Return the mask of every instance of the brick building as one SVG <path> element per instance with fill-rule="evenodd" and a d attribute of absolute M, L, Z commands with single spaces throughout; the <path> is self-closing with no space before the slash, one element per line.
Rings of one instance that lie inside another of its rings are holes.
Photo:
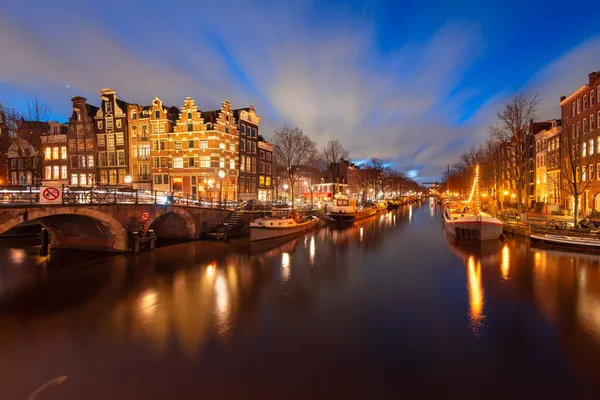
<path fill-rule="evenodd" d="M 9 183 L 8 164 L 9 166 L 8 155 L 8 150 L 10 146 L 9 129 L 6 119 L 6 116 L 2 109 L 0 103 L 0 186 L 8 184 Z"/>
<path fill-rule="evenodd" d="M 109 88 L 105 88 L 100 91 L 101 101 L 101 107 L 96 114 L 94 119 L 96 126 L 96 143 L 98 155 L 96 169 L 96 180 L 99 185 L 122 185 L 128 183 L 126 177 L 129 176 L 129 150 L 127 117 L 128 103 L 118 99 L 115 91 Z"/>
<path fill-rule="evenodd" d="M 52 120 L 49 124 L 49 132 L 42 138 L 43 158 L 42 165 L 43 177 L 42 184 L 48 186 L 60 186 L 69 184 L 69 170 L 68 147 L 68 139 L 67 135 L 68 129 L 68 125 L 59 123 Z"/>
<path fill-rule="evenodd" d="M 36 184 L 38 180 L 39 168 L 39 151 L 25 139 L 18 137 L 12 141 L 7 153 L 9 165 L 9 181 L 10 185 L 29 186 Z"/>
<path fill-rule="evenodd" d="M 597 150 L 600 143 L 600 128 L 598 124 L 600 116 L 600 71 L 588 74 L 588 82 L 569 95 L 561 97 L 562 135 L 563 141 L 570 138 L 573 148 L 580 145 L 580 149 L 572 151 L 580 151 L 581 156 L 584 157 L 583 164 L 580 174 L 582 181 L 590 180 L 589 185 L 579 200 L 580 210 L 588 212 L 592 209 L 600 210 L 600 161 Z M 563 189 L 563 206 L 568 209 L 573 210 L 574 206 L 573 196 Z M 563 163 L 568 161 L 568 153 L 563 151 Z"/>
<path fill-rule="evenodd" d="M 77 96 L 71 99 L 72 103 L 72 114 L 69 119 L 67 132 L 68 146 L 69 170 L 69 184 L 76 186 L 93 186 L 95 182 L 96 150 L 96 134 L 94 118 L 99 109 L 96 107 L 87 103 L 87 99 L 83 97 Z"/>
<path fill-rule="evenodd" d="M 156 186 L 155 190 L 168 191 L 169 179 L 163 172 L 159 172 L 153 177 L 152 150 L 153 139 L 157 141 L 156 150 L 160 151 L 161 140 L 166 151 L 169 133 L 172 132 L 179 110 L 175 107 L 165 107 L 161 100 L 155 97 L 150 106 L 141 106 L 133 103 L 128 106 L 128 117 L 130 153 L 130 174 L 134 188 L 153 190 L 153 179 Z M 161 158 L 157 156 L 155 166 L 157 170 L 161 169 Z M 162 161 L 166 167 L 168 163 L 168 155 Z"/>
<path fill-rule="evenodd" d="M 258 172 L 259 176 L 258 180 L 257 197 L 260 201 L 273 201 L 273 154 L 274 148 L 273 144 L 263 140 L 258 141 L 259 163 Z"/>
<path fill-rule="evenodd" d="M 239 200 L 242 201 L 259 199 L 258 182 L 259 176 L 258 167 L 259 169 L 258 154 L 258 130 L 261 118 L 257 115 L 253 106 L 234 110 L 234 117 L 238 127 L 239 137 Z M 263 188 L 263 194 L 265 193 Z"/>

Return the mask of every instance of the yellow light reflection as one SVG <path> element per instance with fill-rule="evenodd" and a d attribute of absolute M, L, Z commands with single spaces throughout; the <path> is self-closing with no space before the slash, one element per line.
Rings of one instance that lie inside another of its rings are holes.
<path fill-rule="evenodd" d="M 144 323 L 148 323 L 152 322 L 155 318 L 157 308 L 158 298 L 157 292 L 151 289 L 148 289 L 141 293 L 140 297 L 137 303 L 138 314 L 140 318 Z"/>
<path fill-rule="evenodd" d="M 412 204 L 410 204 L 409 207 L 409 223 L 412 223 Z"/>
<path fill-rule="evenodd" d="M 508 280 L 509 278 L 510 266 L 510 251 L 508 247 L 508 245 L 504 245 L 502 252 L 501 271 L 503 280 Z"/>
<path fill-rule="evenodd" d="M 13 248 L 9 248 L 9 257 L 14 264 L 19 264 L 23 263 L 26 258 L 26 253 L 24 249 Z"/>
<path fill-rule="evenodd" d="M 311 265 L 314 264 L 315 259 L 315 255 L 316 249 L 315 240 L 314 236 L 312 236 L 310 241 L 309 252 L 309 260 Z"/>
<path fill-rule="evenodd" d="M 217 327 L 221 334 L 229 330 L 229 313 L 230 307 L 229 296 L 229 292 L 226 279 L 220 272 L 215 280 L 214 292 L 215 290 L 215 311 L 217 318 Z"/>
<path fill-rule="evenodd" d="M 212 279 L 214 277 L 215 273 L 215 267 L 214 263 L 207 266 L 205 272 L 206 276 L 208 279 Z"/>
<path fill-rule="evenodd" d="M 476 264 L 474 256 L 469 256 L 467 267 L 468 277 L 468 285 L 469 299 L 470 313 L 469 317 L 472 330 L 477 334 L 483 326 L 483 318 L 484 298 L 483 289 L 481 283 L 481 265 L 479 261 Z"/>
<path fill-rule="evenodd" d="M 280 273 L 282 282 L 287 282 L 289 279 L 291 274 L 290 263 L 290 255 L 287 253 L 283 253 L 282 255 Z"/>
<path fill-rule="evenodd" d="M 359 230 L 360 242 L 363 242 L 364 236 L 364 228 L 361 226 Z"/>

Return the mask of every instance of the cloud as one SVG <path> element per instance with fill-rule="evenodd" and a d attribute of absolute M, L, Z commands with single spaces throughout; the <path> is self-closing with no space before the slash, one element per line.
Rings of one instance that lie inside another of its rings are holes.
<path fill-rule="evenodd" d="M 153 3 L 105 1 L 105 8 L 100 9 L 93 3 L 58 0 L 40 5 L 34 16 L 19 2 L 7 5 L 0 17 L 0 83 L 20 92 L 37 93 L 63 115 L 68 116 L 71 96 L 83 95 L 96 104 L 101 87 L 112 87 L 127 101 L 147 103 L 156 95 L 167 103 L 180 106 L 186 96 L 194 97 L 201 108 L 215 108 L 226 98 L 236 106 L 255 105 L 263 118 L 261 132 L 267 137 L 284 124 L 299 126 L 321 145 L 331 138 L 340 139 L 356 159 L 379 157 L 395 163 L 398 168 L 418 170 L 421 176 L 434 178 L 463 151 L 485 139 L 487 126 L 494 122 L 496 112 L 513 93 L 502 90 L 490 93 L 465 82 L 473 66 L 487 50 L 479 23 L 466 20 L 451 20 L 418 37 L 405 36 L 393 47 L 383 52 L 379 45 L 381 33 L 372 10 L 325 5 L 320 2 L 231 1 L 226 5 L 182 0 L 174 7 L 168 0 Z M 596 37 L 562 56 L 532 78 L 523 89 L 539 91 L 544 100 L 539 113 L 545 118 L 558 116 L 558 97 L 574 90 L 584 82 L 596 59 L 600 40 Z M 481 107 L 464 121 L 457 122 L 464 113 L 465 102 L 481 97 Z"/>

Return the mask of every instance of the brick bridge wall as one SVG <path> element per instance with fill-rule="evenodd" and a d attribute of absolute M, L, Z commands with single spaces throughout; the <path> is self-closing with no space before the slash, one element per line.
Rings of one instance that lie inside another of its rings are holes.
<path fill-rule="evenodd" d="M 49 231 L 52 246 L 58 248 L 68 248 L 91 249 L 118 252 L 128 251 L 128 240 L 129 232 L 140 231 L 145 232 L 152 227 L 156 236 L 187 239 L 198 239 L 207 228 L 224 221 L 231 213 L 230 211 L 206 208 L 164 205 L 51 205 L 0 209 L 0 235 L 25 222 L 34 221 L 38 222 Z M 142 212 L 149 212 L 148 221 L 141 221 Z"/>

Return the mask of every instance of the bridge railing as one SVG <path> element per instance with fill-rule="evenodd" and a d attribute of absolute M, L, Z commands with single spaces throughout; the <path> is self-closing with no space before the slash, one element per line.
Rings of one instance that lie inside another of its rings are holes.
<path fill-rule="evenodd" d="M 161 191 L 125 188 L 63 186 L 61 190 L 61 204 L 145 204 L 189 206 L 215 208 L 234 208 L 238 202 L 220 202 L 213 198 L 205 198 L 189 194 L 176 196 Z M 35 204 L 40 203 L 40 193 L 43 187 L 31 186 L 27 187 L 19 186 L 0 188 L 0 207 L 5 206 Z"/>

